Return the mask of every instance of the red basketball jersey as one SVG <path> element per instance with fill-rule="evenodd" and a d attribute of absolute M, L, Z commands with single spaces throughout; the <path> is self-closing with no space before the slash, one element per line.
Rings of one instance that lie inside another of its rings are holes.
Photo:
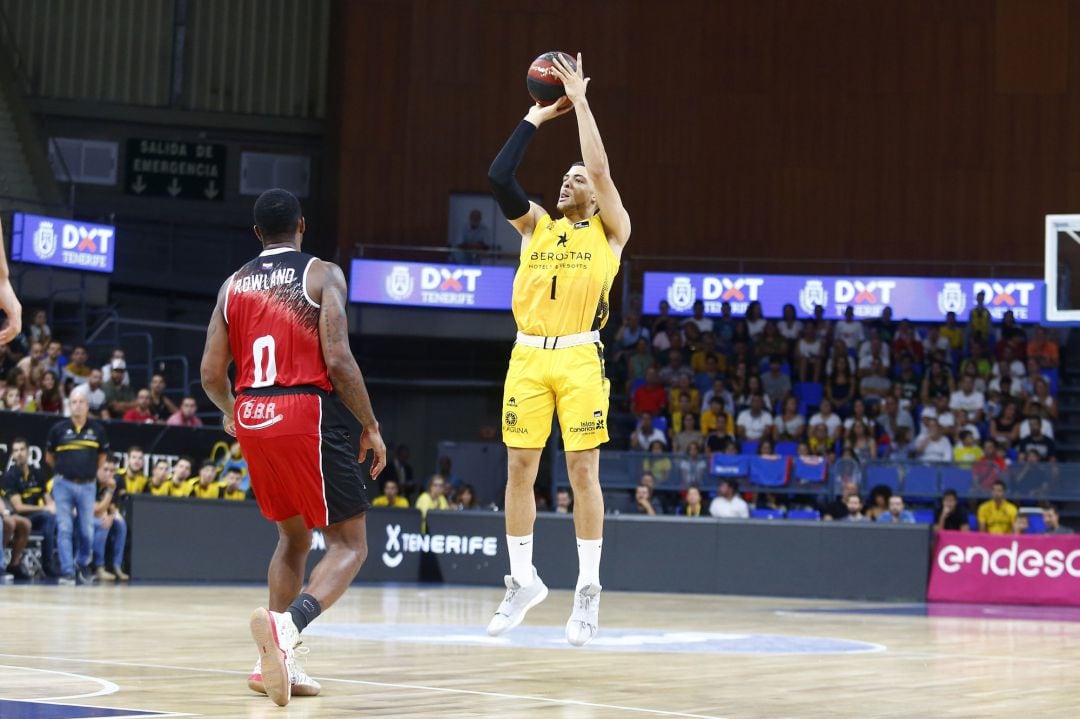
<path fill-rule="evenodd" d="M 265 251 L 238 270 L 229 280 L 223 310 L 228 329 L 231 351 L 237 368 L 235 387 L 238 393 L 250 388 L 310 385 L 329 391 L 333 390 L 322 353 L 318 328 L 319 306 L 307 293 L 307 276 L 315 257 L 289 248 L 279 248 Z"/>

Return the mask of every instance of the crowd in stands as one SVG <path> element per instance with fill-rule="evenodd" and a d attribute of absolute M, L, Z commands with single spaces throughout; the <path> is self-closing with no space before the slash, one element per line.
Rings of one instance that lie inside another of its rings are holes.
<path fill-rule="evenodd" d="M 663 301 L 656 316 L 644 319 L 628 313 L 615 335 L 608 364 L 623 387 L 634 419 L 626 449 L 647 453 L 633 504 L 646 514 L 654 484 L 679 490 L 680 506 L 664 506 L 663 511 L 696 513 L 705 505 L 713 516 L 746 515 L 728 495 L 737 496 L 737 487 L 722 483 L 714 500 L 699 496 L 714 454 L 813 457 L 830 465 L 843 460 L 861 467 L 872 460 L 935 462 L 971 468 L 991 479 L 1012 463 L 1037 465 L 1057 460 L 1054 431 L 1060 350 L 1057 338 L 1041 326 L 1020 326 L 1010 311 L 994 323 L 982 292 L 964 325 L 950 312 L 944 323 L 917 325 L 906 320 L 895 321 L 888 306 L 878 318 L 858 320 L 849 306 L 842 320 L 828 321 L 821 306 L 811 318 L 799 319 L 793 305 L 785 305 L 782 318 L 765 318 L 757 301 L 749 304 L 745 317 L 734 317 L 726 301 L 719 317 L 706 317 L 702 301 L 695 302 L 691 317 L 675 317 Z M 902 498 L 884 497 L 871 514 L 875 520 Z M 690 499 L 681 496 L 690 486 L 696 489 Z"/>
<path fill-rule="evenodd" d="M 666 302 L 661 303 L 659 315 L 645 323 L 629 314 L 615 336 L 612 363 L 625 387 L 636 423 L 628 445 L 629 450 L 671 452 L 697 464 L 697 457 L 718 452 L 788 448 L 788 452 L 864 462 L 874 458 L 970 463 L 1004 454 L 1012 461 L 1054 461 L 1054 423 L 1059 413 L 1055 397 L 1059 359 L 1059 343 L 1044 327 L 1023 328 L 1008 311 L 995 327 L 981 295 L 965 327 L 950 313 L 943 325 L 916 326 L 907 320 L 893 321 L 888 307 L 879 318 L 858 321 L 849 306 L 843 320 L 829 322 L 819 306 L 813 319 L 799 320 L 791 304 L 777 320 L 763 318 L 758 303 L 751 303 L 744 318 L 734 318 L 727 302 L 718 318 L 703 316 L 703 302 L 695 303 L 693 316 L 681 320 L 671 315 Z"/>
<path fill-rule="evenodd" d="M 146 387 L 134 386 L 128 372 L 124 350 L 116 347 L 101 364 L 92 361 L 87 347 L 82 345 L 67 347 L 51 333 L 44 309 L 33 312 L 27 332 L 8 345 L 0 345 L 0 409 L 15 412 L 31 412 L 69 416 L 69 398 L 74 392 L 85 393 L 90 405 L 90 416 L 96 419 L 193 427 L 202 426 L 195 397 L 184 396 L 178 405 L 168 396 L 165 376 L 155 373 Z"/>

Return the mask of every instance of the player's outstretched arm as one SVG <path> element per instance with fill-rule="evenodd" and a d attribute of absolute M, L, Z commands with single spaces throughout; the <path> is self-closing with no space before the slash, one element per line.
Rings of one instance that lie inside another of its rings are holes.
<path fill-rule="evenodd" d="M 235 436 L 234 415 L 234 406 L 235 400 L 227 372 L 232 359 L 227 330 L 222 309 L 224 299 L 229 283 L 225 282 L 219 290 L 218 298 L 208 326 L 206 343 L 200 369 L 202 386 L 207 395 L 223 413 L 223 427 L 230 435 Z"/>
<path fill-rule="evenodd" d="M 6 315 L 6 320 L 0 328 L 0 344 L 7 344 L 17 337 L 21 331 L 22 317 L 22 307 L 14 292 L 10 282 L 9 271 L 3 237 L 3 228 L 0 224 L 0 308 Z"/>
<path fill-rule="evenodd" d="M 386 450 L 361 372 L 349 345 L 348 326 L 346 308 L 346 283 L 342 271 L 336 264 L 320 261 L 315 265 L 321 268 L 321 289 L 319 329 L 322 352 L 335 391 L 363 427 L 360 446 L 361 460 L 365 458 L 370 450 L 374 455 L 371 467 L 371 476 L 376 477 L 384 468 L 386 460 Z"/>
<path fill-rule="evenodd" d="M 522 236 L 528 236 L 545 212 L 543 208 L 529 200 L 525 192 L 516 179 L 516 172 L 528 145 L 537 129 L 548 120 L 568 112 L 572 106 L 568 101 L 563 100 L 550 106 L 533 105 L 519 124 L 491 165 L 488 176 L 492 191 L 504 215 Z"/>
<path fill-rule="evenodd" d="M 590 79 L 584 76 L 581 53 L 578 53 L 576 70 L 571 68 L 559 54 L 552 67 L 563 83 L 567 97 L 573 105 L 577 119 L 582 157 L 591 182 L 596 193 L 603 222 L 610 235 L 611 243 L 621 251 L 628 241 L 631 231 L 630 219 L 611 176 L 610 167 L 597 124 L 586 98 L 586 88 Z"/>

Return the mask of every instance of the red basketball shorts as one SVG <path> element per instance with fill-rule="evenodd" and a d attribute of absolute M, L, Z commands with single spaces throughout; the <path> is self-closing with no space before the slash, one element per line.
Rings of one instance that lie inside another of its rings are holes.
<path fill-rule="evenodd" d="M 236 399 L 235 410 L 237 437 L 250 472 L 252 487 L 263 515 L 276 523 L 300 515 L 308 528 L 324 527 L 353 517 L 367 510 L 370 506 L 358 456 L 358 445 L 343 417 L 344 409 L 336 399 L 321 390 L 271 387 L 246 391 Z"/>

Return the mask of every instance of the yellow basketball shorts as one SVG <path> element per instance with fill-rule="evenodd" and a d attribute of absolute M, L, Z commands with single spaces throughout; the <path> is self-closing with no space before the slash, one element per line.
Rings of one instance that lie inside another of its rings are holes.
<path fill-rule="evenodd" d="M 599 342 L 560 349 L 544 349 L 516 344 L 513 349 L 504 387 L 502 414 L 502 436 L 506 446 L 518 448 L 542 448 L 550 435 L 553 411 L 557 412 L 566 451 L 576 451 L 592 449 L 608 441 L 607 426 L 610 384 L 604 373 L 603 347 Z"/>

